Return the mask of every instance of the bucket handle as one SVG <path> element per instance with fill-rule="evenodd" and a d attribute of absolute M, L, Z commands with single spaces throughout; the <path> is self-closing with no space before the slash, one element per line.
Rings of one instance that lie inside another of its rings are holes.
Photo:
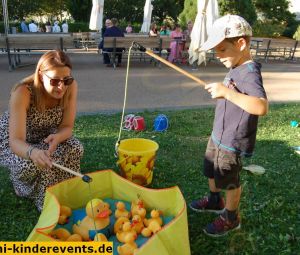
<path fill-rule="evenodd" d="M 114 154 L 115 158 L 118 158 L 119 154 L 118 153 L 118 148 L 120 144 L 120 140 L 118 140 L 115 145 L 115 150 Z"/>

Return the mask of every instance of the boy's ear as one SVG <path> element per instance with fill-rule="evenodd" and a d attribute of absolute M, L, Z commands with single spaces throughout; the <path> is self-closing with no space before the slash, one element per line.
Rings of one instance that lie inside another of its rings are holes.
<path fill-rule="evenodd" d="M 237 42 L 238 46 L 240 50 L 241 51 L 245 50 L 247 46 L 247 42 L 244 38 L 240 38 Z"/>

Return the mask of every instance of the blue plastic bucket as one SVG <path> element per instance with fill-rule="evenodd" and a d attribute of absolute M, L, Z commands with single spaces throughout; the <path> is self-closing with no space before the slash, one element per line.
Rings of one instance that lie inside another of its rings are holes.
<path fill-rule="evenodd" d="M 154 130 L 160 132 L 165 131 L 168 127 L 169 126 L 168 119 L 165 114 L 160 114 L 155 118 L 154 123 Z"/>

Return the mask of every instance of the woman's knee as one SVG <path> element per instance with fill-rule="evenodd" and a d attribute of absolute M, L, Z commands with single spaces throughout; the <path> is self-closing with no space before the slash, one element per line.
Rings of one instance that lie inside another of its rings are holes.
<path fill-rule="evenodd" d="M 77 138 L 73 137 L 68 140 L 67 141 L 68 145 L 71 147 L 70 152 L 71 153 L 75 155 L 79 155 L 77 156 L 82 157 L 84 152 L 84 148 L 82 144 Z"/>

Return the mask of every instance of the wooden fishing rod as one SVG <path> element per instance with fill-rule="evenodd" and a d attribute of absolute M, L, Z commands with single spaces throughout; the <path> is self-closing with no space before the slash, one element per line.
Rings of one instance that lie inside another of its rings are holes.
<path fill-rule="evenodd" d="M 156 59 L 170 67 L 184 75 L 189 78 L 195 81 L 199 84 L 205 87 L 206 83 L 200 79 L 184 70 L 177 66 L 173 64 L 161 57 L 154 53 L 150 50 L 148 50 L 140 44 L 136 42 L 133 42 L 133 47 L 143 52 Z"/>
<path fill-rule="evenodd" d="M 92 181 L 92 178 L 87 175 L 84 175 L 80 173 L 76 172 L 75 171 L 63 166 L 58 164 L 54 162 L 52 162 L 52 165 L 60 169 L 70 173 L 81 178 L 82 178 L 83 181 L 88 183 Z"/>

